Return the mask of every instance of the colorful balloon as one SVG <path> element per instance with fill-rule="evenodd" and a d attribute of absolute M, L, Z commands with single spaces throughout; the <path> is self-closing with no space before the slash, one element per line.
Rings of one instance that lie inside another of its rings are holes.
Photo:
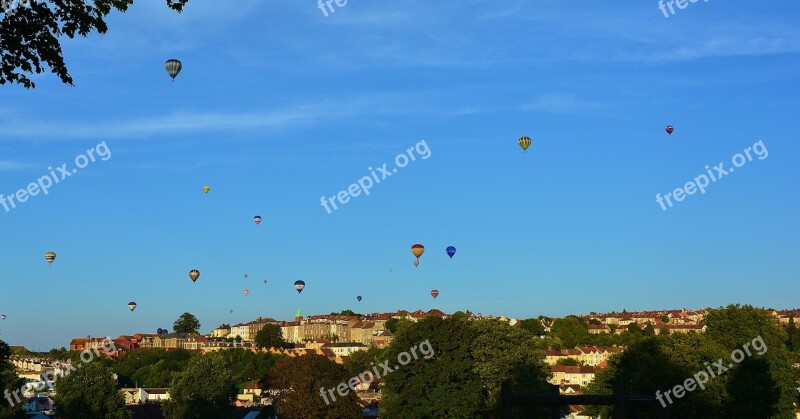
<path fill-rule="evenodd" d="M 665 131 L 670 135 L 672 134 L 674 130 L 673 126 L 670 125 L 665 127 Z"/>
<path fill-rule="evenodd" d="M 360 302 L 362 300 L 362 296 L 357 296 L 357 300 Z"/>
<path fill-rule="evenodd" d="M 419 260 L 416 260 L 413 262 L 415 267 L 418 267 L 419 263 Z"/>
<path fill-rule="evenodd" d="M 413 255 L 417 258 L 419 258 L 424 252 L 424 246 L 420 244 L 415 244 L 411 247 L 411 251 Z"/>
<path fill-rule="evenodd" d="M 248 289 L 244 289 L 243 292 L 243 293 L 246 297 L 249 293 L 249 290 Z"/>
<path fill-rule="evenodd" d="M 1 321 L 2 320 L 4 320 L 8 317 L 5 315 L 4 315 L 0 316 Z"/>
<path fill-rule="evenodd" d="M 196 282 L 200 275 L 200 272 L 197 270 L 196 269 L 192 269 L 191 271 L 190 269 L 189 275 L 190 279 L 194 282 Z"/>
<path fill-rule="evenodd" d="M 451 259 L 455 255 L 456 251 L 456 248 L 453 246 L 449 246 L 446 248 L 446 252 Z"/>
<path fill-rule="evenodd" d="M 179 60 L 175 59 L 170 59 L 165 62 L 165 66 L 166 70 L 172 79 L 173 83 L 176 77 L 182 69 L 182 64 Z"/>
<path fill-rule="evenodd" d="M 135 302 L 132 301 L 128 303 L 128 307 L 132 313 L 135 309 L 136 309 L 137 305 Z"/>
<path fill-rule="evenodd" d="M 247 279 L 248 278 L 248 274 L 244 274 L 244 279 Z"/>
<path fill-rule="evenodd" d="M 53 265 L 52 264 L 56 258 L 56 253 L 52 252 L 47 252 L 44 256 L 49 265 Z"/>
<path fill-rule="evenodd" d="M 203 191 L 207 194 L 210 190 L 211 189 L 209 185 L 205 185 L 203 188 Z"/>
<path fill-rule="evenodd" d="M 259 225 L 261 223 L 262 219 L 262 217 L 257 215 L 257 216 L 254 217 L 254 221 L 256 225 Z"/>
<path fill-rule="evenodd" d="M 305 282 L 301 280 L 297 280 L 294 284 L 294 288 L 296 289 L 298 293 L 301 293 L 302 291 L 305 287 Z"/>
<path fill-rule="evenodd" d="M 435 300 L 439 294 L 439 291 L 435 289 L 431 290 L 431 295 Z"/>
<path fill-rule="evenodd" d="M 531 142 L 531 138 L 526 136 L 524 136 L 519 138 L 518 142 L 521 148 L 526 152 L 527 148 L 530 146 Z"/>

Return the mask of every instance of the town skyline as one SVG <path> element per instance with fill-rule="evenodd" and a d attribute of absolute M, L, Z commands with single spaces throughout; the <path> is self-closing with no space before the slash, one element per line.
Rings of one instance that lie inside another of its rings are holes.
<path fill-rule="evenodd" d="M 303 313 L 302 319 L 306 320 L 320 318 L 336 317 L 365 319 L 377 317 L 389 317 L 404 313 L 422 318 L 432 312 L 441 313 L 446 316 L 452 315 L 459 311 L 475 318 L 484 319 L 493 318 L 510 320 L 512 325 L 526 319 L 537 319 L 541 317 L 554 319 L 575 316 L 581 317 L 587 321 L 592 318 L 612 317 L 611 315 L 624 319 L 637 319 L 636 315 L 653 316 L 660 316 L 664 314 L 687 312 L 692 313 L 700 313 L 720 307 L 707 306 L 700 308 L 689 308 L 685 307 L 668 309 L 630 310 L 624 308 L 618 311 L 574 313 L 560 316 L 552 316 L 545 314 L 540 314 L 528 317 L 518 317 L 501 314 L 475 312 L 470 310 L 458 310 L 447 312 L 435 307 L 427 310 L 420 309 L 412 310 L 401 309 L 394 311 L 382 311 L 366 313 L 355 312 L 356 316 L 339 314 L 343 311 L 324 313 Z M 164 329 L 166 333 L 174 333 L 172 327 L 174 320 L 165 328 L 160 326 L 149 330 L 124 330 L 106 334 L 90 330 L 83 334 L 64 335 L 66 340 L 56 342 L 53 346 L 41 345 L 27 345 L 23 342 L 7 341 L 11 346 L 25 347 L 35 352 L 46 352 L 52 349 L 69 348 L 64 342 L 77 337 L 106 338 L 114 339 L 118 336 L 122 336 L 138 334 L 155 335 L 157 329 Z M 278 324 L 291 324 L 297 320 L 296 316 L 286 317 L 275 317 L 264 315 L 260 315 L 242 320 L 234 320 L 226 321 L 216 324 L 204 323 L 201 319 L 201 326 L 198 333 L 202 336 L 209 336 L 221 326 L 242 326 L 263 321 L 274 322 Z M 800 308 L 787 308 L 757 307 L 765 310 L 781 318 L 780 323 L 786 326 L 789 317 L 797 318 L 800 322 Z M 617 333 L 621 332 L 628 323 L 624 323 Z M 640 317 L 638 322 L 642 327 L 645 323 Z M 654 326 L 658 329 L 659 323 L 653 320 Z M 594 333 L 599 331 L 592 331 L 593 325 L 589 324 L 590 331 Z"/>

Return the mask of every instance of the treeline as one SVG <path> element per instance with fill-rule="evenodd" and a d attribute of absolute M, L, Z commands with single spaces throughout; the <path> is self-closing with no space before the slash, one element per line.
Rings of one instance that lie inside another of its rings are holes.
<path fill-rule="evenodd" d="M 386 348 L 355 352 L 342 366 L 318 354 L 290 358 L 235 349 L 200 355 L 187 351 L 139 350 L 130 352 L 116 362 L 97 360 L 58 381 L 56 389 L 59 414 L 64 417 L 126 418 L 127 411 L 112 377 L 115 371 L 124 382 L 138 381 L 139 386 L 170 387 L 171 399 L 161 407 L 168 419 L 192 417 L 230 418 L 234 414 L 231 405 L 240 387 L 255 378 L 261 388 L 276 396 L 270 409 L 282 417 L 359 418 L 362 414 L 353 388 L 361 381 L 375 380 L 380 375 L 382 399 L 379 414 L 384 418 L 433 417 L 495 417 L 499 416 L 501 384 L 509 383 L 514 394 L 549 394 L 551 369 L 544 361 L 544 345 L 628 345 L 628 351 L 611 356 L 608 366 L 597 373 L 595 381 L 583 391 L 587 394 L 608 394 L 619 385 L 629 394 L 654 395 L 673 391 L 666 402 L 672 417 L 701 418 L 793 418 L 798 375 L 789 346 L 793 338 L 766 311 L 748 306 L 735 305 L 710 311 L 706 317 L 707 333 L 651 335 L 632 329 L 606 343 L 588 332 L 578 317 L 554 320 L 552 331 L 546 334 L 494 320 L 468 321 L 463 314 L 444 319 L 432 317 L 417 322 L 393 321 L 394 341 Z M 630 406 L 628 416 L 643 419 L 658 418 L 663 407 Z M 547 417 L 547 407 L 516 407 L 515 417 Z M 688 386 L 688 379 L 702 377 L 701 372 L 708 375 L 702 389 Z M 597 408 L 593 413 L 613 418 L 609 409 Z M 713 377 L 710 367 L 724 364 L 724 373 L 715 368 Z M 748 355 L 733 360 L 732 354 L 744 353 Z M 0 381 L 9 379 L 0 372 Z"/>

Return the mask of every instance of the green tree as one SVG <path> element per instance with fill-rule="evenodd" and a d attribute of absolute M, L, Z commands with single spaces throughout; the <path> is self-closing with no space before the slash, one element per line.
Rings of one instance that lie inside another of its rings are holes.
<path fill-rule="evenodd" d="M 201 325 L 198 319 L 193 315 L 191 313 L 185 312 L 174 322 L 173 327 L 174 332 L 181 333 L 198 334 Z"/>
<path fill-rule="evenodd" d="M 21 410 L 21 404 L 17 403 L 15 397 L 20 397 L 20 401 L 24 401 L 21 395 L 15 396 L 12 394 L 24 385 L 24 381 L 17 376 L 15 368 L 8 360 L 12 353 L 11 349 L 4 341 L 0 340 L 0 391 L 8 390 L 11 394 L 11 399 L 16 405 L 12 405 L 4 396 L 0 396 L 0 419 L 19 419 L 27 417 Z"/>
<path fill-rule="evenodd" d="M 610 359 L 608 368 L 599 371 L 586 393 L 609 394 L 616 383 L 622 384 L 627 394 L 662 394 L 701 372 L 705 374 L 711 368 L 716 376 L 710 377 L 703 390 L 697 389 L 678 399 L 673 395 L 670 416 L 692 418 L 759 418 L 788 419 L 794 416 L 793 404 L 798 377 L 797 370 L 792 367 L 792 359 L 785 345 L 787 336 L 768 312 L 748 306 L 732 305 L 727 307 L 709 311 L 705 317 L 707 329 L 706 333 L 660 335 L 653 338 L 642 338 L 630 345 L 627 351 Z M 632 417 L 647 419 L 659 417 L 660 407 L 651 408 L 635 407 L 628 414 Z M 593 408 L 592 414 L 610 415 L 608 408 Z M 738 364 L 734 357 L 738 352 L 743 357 Z M 719 360 L 724 369 L 713 366 Z"/>
<path fill-rule="evenodd" d="M 170 394 L 170 400 L 163 404 L 162 411 L 166 419 L 207 418 L 231 418 L 235 415 L 232 405 L 237 393 L 237 388 L 233 380 L 232 365 L 223 352 L 215 352 L 193 358 L 185 371 L 177 376 L 172 382 Z"/>
<path fill-rule="evenodd" d="M 661 321 L 666 324 L 667 322 L 668 324 L 670 319 L 668 315 L 662 315 L 661 317 Z"/>
<path fill-rule="evenodd" d="M 414 323 L 410 320 L 404 319 L 400 319 L 392 318 L 385 322 L 384 327 L 392 333 L 396 333 L 401 328 Z"/>
<path fill-rule="evenodd" d="M 55 400 L 59 416 L 70 418 L 103 419 L 127 419 L 131 417 L 130 413 L 125 407 L 125 401 L 118 389 L 111 370 L 100 363 L 92 362 L 86 364 L 81 364 L 81 368 L 77 369 L 70 374 L 58 379 L 55 389 L 56 393 Z"/>
<path fill-rule="evenodd" d="M 508 382 L 516 393 L 540 393 L 548 388 L 546 381 L 550 371 L 543 361 L 544 355 L 535 345 L 530 333 L 500 321 L 486 320 L 472 322 L 432 317 L 400 329 L 386 351 L 384 361 L 394 371 L 384 377 L 383 397 L 381 403 L 381 416 L 388 418 L 429 417 L 469 418 L 496 415 L 499 407 L 499 391 L 502 382 Z M 429 347 L 430 359 L 420 356 L 404 365 L 396 365 L 401 359 L 401 353 L 414 353 L 414 347 L 419 355 L 425 344 Z M 541 417 L 541 410 L 522 409 L 518 407 L 515 415 L 521 417 Z"/>
<path fill-rule="evenodd" d="M 655 329 L 652 323 L 648 322 L 644 329 L 643 328 L 642 332 L 645 337 L 650 337 L 655 336 Z"/>
<path fill-rule="evenodd" d="M 792 367 L 790 354 L 786 346 L 787 334 L 776 322 L 775 318 L 766 311 L 747 305 L 742 306 L 737 304 L 709 311 L 705 317 L 706 333 L 709 337 L 723 345 L 728 351 L 741 350 L 745 346 L 764 346 L 766 350 L 763 355 L 753 355 L 749 358 L 764 358 L 763 362 L 752 361 L 745 373 L 740 374 L 745 377 L 755 377 L 754 381 L 762 384 L 760 390 L 769 389 L 779 396 L 776 404 L 768 394 L 759 391 L 752 391 L 751 385 L 744 380 L 733 380 L 730 392 L 732 399 L 729 406 L 729 415 L 734 413 L 737 405 L 758 404 L 772 409 L 774 418 L 790 417 L 795 413 L 792 405 L 795 400 L 797 381 L 800 377 L 798 370 Z M 757 376 L 756 367 L 764 368 L 769 379 Z M 756 351 L 751 348 L 751 353 Z M 773 382 L 769 387 L 768 382 Z"/>
<path fill-rule="evenodd" d="M 161 349 L 137 349 L 126 353 L 115 363 L 111 367 L 114 372 L 118 374 L 119 381 L 127 386 L 158 387 L 168 387 L 177 374 L 186 369 L 193 354 L 189 351 L 182 349 L 172 349 L 168 351 Z"/>
<path fill-rule="evenodd" d="M 321 355 L 305 355 L 297 357 L 287 357 L 277 362 L 264 381 L 264 387 L 269 389 L 282 390 L 280 394 L 274 401 L 276 412 L 282 417 L 335 419 L 342 418 L 361 418 L 362 410 L 358 402 L 358 398 L 352 388 L 344 397 L 335 390 L 343 382 L 346 386 L 350 378 L 345 368 Z M 326 390 L 334 388 L 333 395 Z"/>
<path fill-rule="evenodd" d="M 0 84 L 18 83 L 27 88 L 35 87 L 35 83 L 27 76 L 44 72 L 46 66 L 66 84 L 73 85 L 73 80 L 69 73 L 63 57 L 59 38 L 66 37 L 73 38 L 77 35 L 84 37 L 95 31 L 101 34 L 107 33 L 108 28 L 105 18 L 114 9 L 124 13 L 134 0 L 93 0 L 81 1 L 35 0 L 16 7 L 13 13 L 9 13 L 0 8 L 1 19 L 0 24 L 0 50 L 2 54 L 0 61 Z M 166 0 L 167 6 L 180 13 L 188 0 Z"/>
<path fill-rule="evenodd" d="M 536 336 L 541 336 L 545 334 L 545 330 L 540 320 L 536 319 L 525 319 L 520 322 L 520 327 L 523 329 Z"/>
<path fill-rule="evenodd" d="M 458 320 L 466 320 L 468 319 L 466 313 L 465 313 L 462 311 L 457 311 L 450 316 L 450 317 Z"/>
<path fill-rule="evenodd" d="M 618 383 L 626 394 L 649 395 L 663 394 L 697 373 L 706 369 L 705 363 L 728 356 L 725 349 L 707 336 L 699 334 L 678 334 L 644 339 L 631 345 L 628 350 L 609 359 L 607 367 L 597 372 L 595 379 L 586 389 L 585 394 L 610 394 Z M 708 381 L 703 392 L 699 389 L 686 393 L 681 399 L 671 396 L 670 417 L 685 418 L 729 418 L 721 413 L 726 396 L 725 384 L 726 376 L 721 376 Z M 663 410 L 661 405 L 655 406 L 632 406 L 625 409 L 628 417 L 640 419 L 658 419 Z M 589 412 L 594 415 L 600 415 L 605 418 L 612 417 L 612 407 L 590 407 Z M 669 400 L 663 398 L 665 405 Z"/>
<path fill-rule="evenodd" d="M 574 359 L 570 358 L 560 358 L 555 362 L 559 365 L 570 366 L 577 366 L 581 365 L 581 363 Z"/>
<path fill-rule="evenodd" d="M 800 347 L 795 345 L 795 340 L 797 339 L 798 331 L 793 317 L 790 317 L 787 329 L 787 334 L 788 336 L 786 344 L 790 351 L 795 351 L 800 350 Z"/>
<path fill-rule="evenodd" d="M 354 352 L 344 360 L 343 365 L 347 371 L 348 377 L 356 376 L 367 370 L 372 370 L 372 366 L 377 364 L 384 351 L 374 346 L 372 346 L 367 349 Z M 374 362 L 376 364 L 370 364 Z"/>
<path fill-rule="evenodd" d="M 359 317 L 362 315 L 357 313 L 354 312 L 354 311 L 347 309 L 349 310 L 342 310 L 342 311 L 338 313 L 334 312 L 331 313 L 331 315 L 350 316 L 355 316 Z"/>
<path fill-rule="evenodd" d="M 267 324 L 255 335 L 255 345 L 259 348 L 282 348 L 286 347 L 286 343 L 283 337 L 281 327 L 276 324 Z"/>
<path fill-rule="evenodd" d="M 260 352 L 255 352 L 240 348 L 236 348 L 223 351 L 219 351 L 220 356 L 224 357 L 231 368 L 232 380 L 240 389 L 244 389 L 245 386 L 255 380 L 259 380 L 267 375 L 269 371 L 275 364 L 277 360 L 283 357 L 283 355 L 275 355 L 270 353 Z"/>
<path fill-rule="evenodd" d="M 644 335 L 644 332 L 640 325 L 636 322 L 631 322 L 627 327 L 627 332 L 634 334 L 637 334 Z"/>
<path fill-rule="evenodd" d="M 555 337 L 560 340 L 565 348 L 573 348 L 580 345 L 584 345 L 590 343 L 591 336 L 588 331 L 588 328 L 580 318 L 573 316 L 567 316 L 567 317 L 554 320 L 551 327 L 551 334 Z"/>

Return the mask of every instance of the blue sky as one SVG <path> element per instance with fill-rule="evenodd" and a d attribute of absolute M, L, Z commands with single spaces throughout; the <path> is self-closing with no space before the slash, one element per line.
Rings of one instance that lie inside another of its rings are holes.
<path fill-rule="evenodd" d="M 349 309 L 364 312 L 438 308 L 525 317 L 628 309 L 695 308 L 740 303 L 779 308 L 797 307 L 800 271 L 797 263 L 800 201 L 797 196 L 800 44 L 799 4 L 790 0 L 697 2 L 665 19 L 656 2 L 462 1 L 349 2 L 326 17 L 312 1 L 249 1 L 236 8 L 192 0 L 183 14 L 172 13 L 162 2 L 140 0 L 126 13 L 111 16 L 109 33 L 62 43 L 76 87 L 63 86 L 52 74 L 36 75 L 34 91 L 7 85 L 0 88 L 0 192 L 8 196 L 85 151 L 105 140 L 113 157 L 96 162 L 7 213 L 0 207 L 1 314 L 0 340 L 40 349 L 67 345 L 72 336 L 148 333 L 169 326 L 185 310 L 197 315 L 205 332 L 223 322 L 249 321 L 260 315 L 289 320 L 299 307 L 306 315 Z M 770 152 L 664 212 L 654 199 L 679 187 L 760 140 Z M 328 215 L 319 198 L 333 195 L 411 147 L 425 139 L 431 158 L 419 159 Z M 167 58 L 180 58 L 184 68 L 173 84 L 162 66 Z M 415 270 L 410 245 L 424 243 L 426 251 Z M 515 141 L 524 134 L 534 142 L 524 154 Z M 299 278 L 308 285 L 299 296 L 291 286 Z M 49 267 L 42 254 L 57 251 L 58 259 Z M 187 278 L 190 268 L 202 271 L 195 285 Z M 452 261 L 444 252 L 449 244 L 459 249 Z M 140 305 L 132 315 L 125 306 L 131 299 Z M 434 287 L 441 292 L 435 303 L 428 293 Z"/>

